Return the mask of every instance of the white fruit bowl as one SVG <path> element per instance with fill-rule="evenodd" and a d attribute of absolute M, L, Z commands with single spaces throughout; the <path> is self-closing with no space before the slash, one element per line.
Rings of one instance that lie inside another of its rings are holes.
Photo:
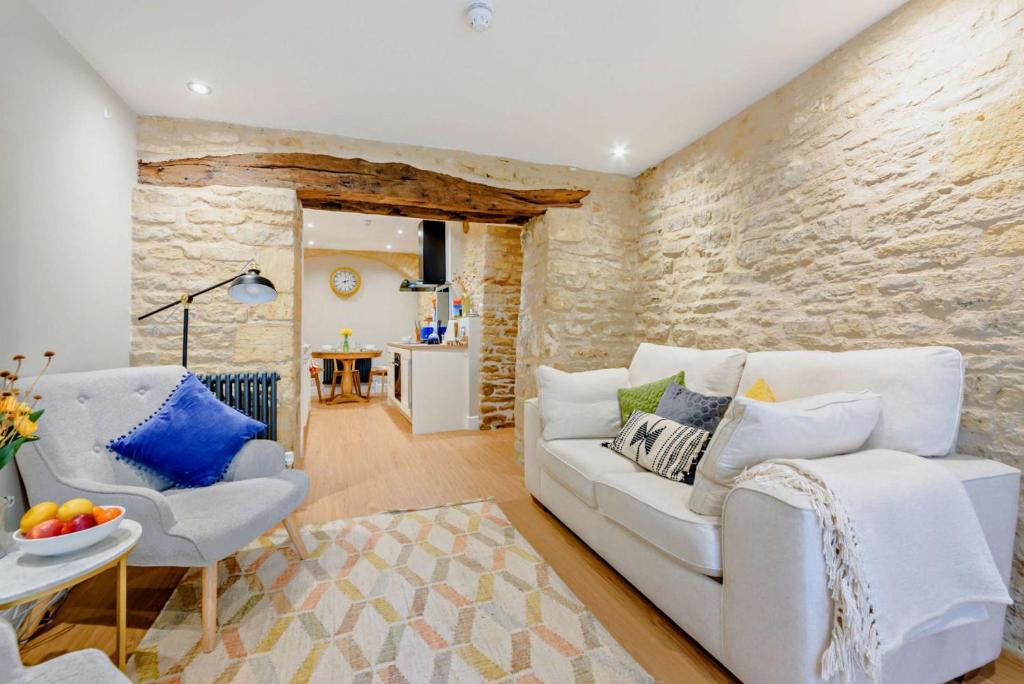
<path fill-rule="evenodd" d="M 72 533 L 39 539 L 28 539 L 19 531 L 14 532 L 13 537 L 18 546 L 24 553 L 40 556 L 54 556 L 66 554 L 82 550 L 99 542 L 118 529 L 124 517 L 125 507 L 117 506 L 104 506 L 104 508 L 112 508 L 119 509 L 120 513 L 117 517 L 102 524 Z"/>

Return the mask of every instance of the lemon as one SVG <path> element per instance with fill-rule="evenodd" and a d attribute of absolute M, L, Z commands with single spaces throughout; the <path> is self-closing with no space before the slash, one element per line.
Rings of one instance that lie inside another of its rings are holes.
<path fill-rule="evenodd" d="M 19 528 L 22 534 L 27 534 L 31 528 L 40 523 L 57 517 L 58 508 L 56 502 L 48 501 L 33 505 L 20 519 Z"/>
<path fill-rule="evenodd" d="M 75 516 L 81 514 L 91 514 L 94 506 L 90 500 L 82 498 L 76 498 L 64 502 L 57 511 L 57 517 L 64 522 L 71 520 Z"/>

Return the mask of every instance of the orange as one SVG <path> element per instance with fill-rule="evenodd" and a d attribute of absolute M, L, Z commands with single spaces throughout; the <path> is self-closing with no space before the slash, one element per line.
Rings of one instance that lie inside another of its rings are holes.
<path fill-rule="evenodd" d="M 93 507 L 92 514 L 96 521 L 97 525 L 101 525 L 118 517 L 122 513 L 118 508 L 108 507 Z"/>

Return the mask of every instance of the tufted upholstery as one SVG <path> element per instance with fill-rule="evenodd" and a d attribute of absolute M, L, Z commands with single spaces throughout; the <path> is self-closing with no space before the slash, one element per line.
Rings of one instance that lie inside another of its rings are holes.
<path fill-rule="evenodd" d="M 130 680 L 115 667 L 105 653 L 93 648 L 71 652 L 53 658 L 33 667 L 24 667 L 21 661 L 14 629 L 4 620 L 0 618 L 0 672 L 6 684 L 84 684 L 88 683 L 119 684 L 129 684 Z"/>
<path fill-rule="evenodd" d="M 305 499 L 309 480 L 304 472 L 285 469 L 283 450 L 274 442 L 254 439 L 239 452 L 222 483 L 192 490 L 167 490 L 168 484 L 157 476 L 149 475 L 116 459 L 105 447 L 110 440 L 129 431 L 159 408 L 188 371 L 178 365 L 118 369 L 47 376 L 37 386 L 46 412 L 37 433 L 41 440 L 26 444 L 17 455 L 18 467 L 31 502 L 86 497 L 98 505 L 115 504 L 126 506 L 128 516 L 143 524 L 143 536 L 129 560 L 132 565 L 202 566 L 225 557 L 289 515 Z"/>

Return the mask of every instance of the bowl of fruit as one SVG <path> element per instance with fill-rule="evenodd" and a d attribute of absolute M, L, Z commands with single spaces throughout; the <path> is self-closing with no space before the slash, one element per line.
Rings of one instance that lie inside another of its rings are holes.
<path fill-rule="evenodd" d="M 120 506 L 95 506 L 88 499 L 78 498 L 66 501 L 60 507 L 54 502 L 44 502 L 31 507 L 21 519 L 19 530 L 12 535 L 22 552 L 42 556 L 52 556 L 70 553 L 84 549 L 102 540 L 118 529 L 123 518 L 125 509 Z"/>

